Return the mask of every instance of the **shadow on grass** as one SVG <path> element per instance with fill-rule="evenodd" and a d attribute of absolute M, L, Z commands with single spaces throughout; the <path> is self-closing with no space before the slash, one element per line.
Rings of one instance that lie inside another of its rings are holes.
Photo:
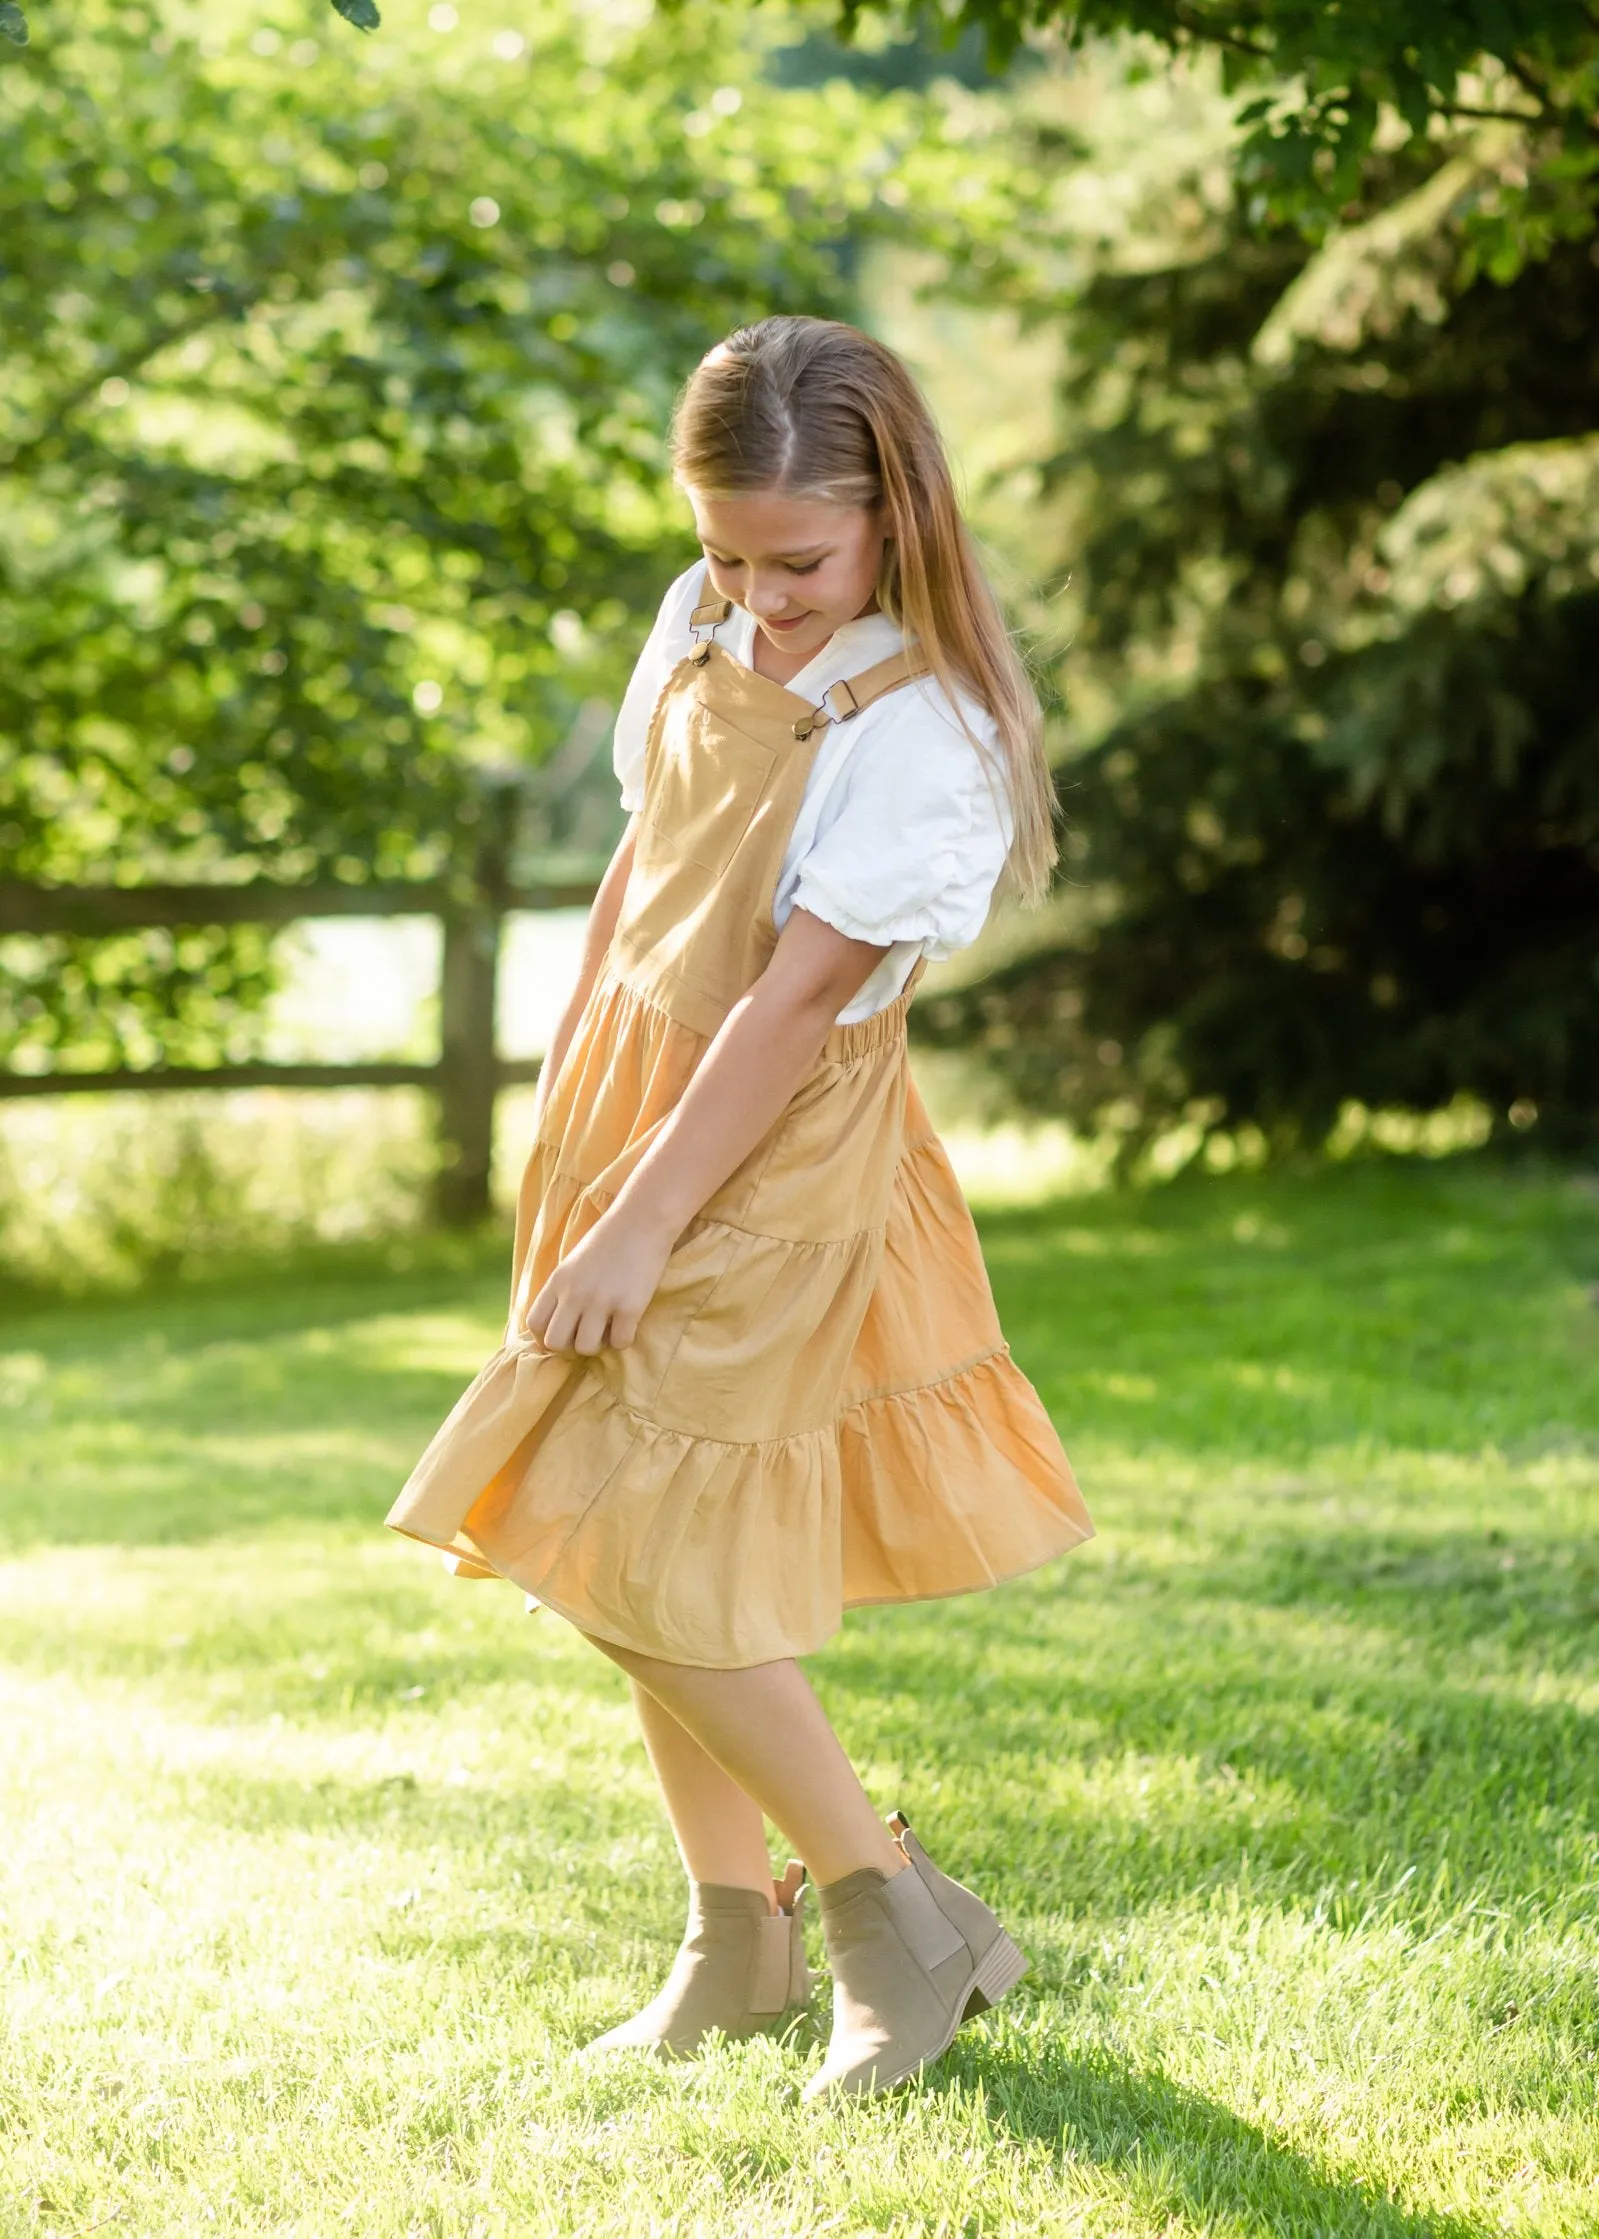
<path fill-rule="evenodd" d="M 1070 1910 L 1135 1911 L 1152 1885 L 1200 1893 L 1248 1874 L 1270 1876 L 1283 1899 L 1366 1905 L 1373 1887 L 1410 1876 L 1399 1917 L 1423 1913 L 1441 1873 L 1457 1897 L 1468 1882 L 1482 1901 L 1551 1901 L 1580 1880 L 1599 1762 L 1599 1719 L 1579 1703 L 1527 1698 L 1549 1669 L 1545 1660 L 1484 1670 L 1421 1650 L 1400 1606 L 1378 1627 L 1362 1614 L 1205 1609 L 1178 1595 L 1117 1608 L 1095 1603 L 1093 1641 L 1073 1641 L 1066 1621 L 1021 1590 L 1003 1629 L 990 1618 L 879 1621 L 831 1651 L 817 1675 L 824 1700 L 853 1754 L 898 1766 L 906 1812 L 958 1828 L 967 1863 L 1028 1905 L 1035 1874 L 1060 1881 Z M 1472 1638 L 1469 1611 L 1446 1631 Z"/>
<path fill-rule="evenodd" d="M 1485 1528 L 1405 1531 L 1381 1523 L 1355 1531 L 1304 1530 L 1261 1538 L 1226 1563 L 1197 1563 L 1185 1572 L 1185 1582 L 1200 1591 L 1284 1609 L 1305 1608 L 1344 1613 L 1363 1625 L 1384 1626 L 1406 1643 L 1429 1641 L 1448 1647 L 1497 1640 L 1507 1648 L 1532 1647 L 1545 1667 L 1564 1645 L 1591 1657 L 1599 1608 L 1599 1546 L 1591 1537 L 1517 1533 L 1512 1518 Z"/>
<path fill-rule="evenodd" d="M 189 1546 L 298 1524 L 353 1524 L 377 1531 L 409 1468 L 495 1342 L 503 1319 L 508 1251 L 501 1239 L 472 1239 L 385 1261 L 368 1252 L 305 1269 L 281 1267 L 246 1291 L 219 1280 L 117 1300 L 59 1305 L 0 1323 L 0 1416 L 7 1438 L 0 1483 L 0 1553 L 43 1546 Z M 429 1359 L 430 1323 L 459 1319 L 482 1331 L 480 1344 L 450 1343 L 448 1360 Z M 394 1325 L 407 1323 L 416 1357 L 408 1358 Z"/>
<path fill-rule="evenodd" d="M 1247 1876 L 1267 1879 L 1280 1902 L 1327 1904 L 1335 1927 L 1403 1880 L 1393 1917 L 1419 1919 L 1433 1902 L 1538 1903 L 1549 1913 L 1592 1872 L 1582 1864 L 1599 1766 L 1599 1719 L 1582 1703 L 1537 1694 L 1562 1656 L 1592 1655 L 1591 1629 L 1581 1620 L 1496 1638 L 1474 1594 L 1435 1582 L 1421 1610 L 1398 1594 L 1369 1609 L 1326 1596 L 1304 1608 L 1251 1600 L 1249 1580 L 1222 1567 L 1147 1598 L 1030 1580 L 970 1601 L 856 1615 L 811 1672 L 851 1754 L 895 1782 L 880 1801 L 903 1806 L 947 1868 L 1026 1911 L 1126 1916 L 1159 1886 L 1193 1899 Z M 278 1715 L 310 1734 L 376 1718 L 397 1735 L 461 1712 L 529 1733 L 573 1710 L 626 1709 L 614 1668 L 598 1654 L 575 1656 L 558 1617 L 524 1615 L 512 1589 L 445 1581 L 428 1562 L 354 1580 L 303 1549 L 259 1598 L 231 1574 L 214 1603 L 190 1602 L 157 1631 L 139 1594 L 66 1625 L 53 1605 L 7 1613 L 5 1662 L 17 1672 L 136 1687 L 213 1720 Z M 248 1812 L 317 1828 L 343 1807 L 287 1778 Z M 215 1793 L 216 1816 L 231 1819 L 241 1799 L 227 1781 Z M 1455 1644 L 1487 1641 L 1493 1654 L 1471 1660 Z M 1501 1572 L 1480 1579 L 1491 1609 Z"/>
<path fill-rule="evenodd" d="M 1477 1458 L 1488 1448 L 1528 1462 L 1561 1445 L 1599 1453 L 1599 1321 L 1584 1297 L 1599 1276 L 1599 1204 L 1557 1175 L 1509 1177 L 1480 1161 L 1435 1170 L 1330 1169 L 1249 1179 L 1186 1177 L 1164 1190 L 986 1214 L 980 1226 L 1002 1318 L 1018 1359 L 1054 1411 L 1069 1451 L 1081 1441 L 1184 1464 L 1304 1467 L 1321 1455 L 1357 1447 Z"/>
<path fill-rule="evenodd" d="M 133 1282 L 65 1289 L 20 1284 L 0 1270 L 0 1343 L 11 1342 L 18 1330 L 33 1336 L 68 1336 L 77 1327 L 92 1332 L 115 1318 L 179 1322 L 200 1318 L 273 1327 L 276 1308 L 292 1320 L 312 1293 L 336 1315 L 340 1293 L 375 1284 L 422 1286 L 429 1301 L 490 1277 L 508 1282 L 511 1230 L 494 1224 L 472 1231 L 425 1230 L 397 1236 L 296 1245 L 286 1252 L 213 1256 L 190 1268 L 152 1270 Z"/>
<path fill-rule="evenodd" d="M 1278 1668 L 1203 1697 L 1166 1672 L 1130 1671 L 1078 1686 L 1079 1738 L 1061 1741 L 1055 1682 L 1021 1684 L 948 1718 L 920 1695 L 914 1662 L 901 1656 L 887 1670 L 894 1698 L 885 1704 L 866 1673 L 826 1690 L 846 1744 L 902 1768 L 882 1802 L 901 1804 L 941 1865 L 1036 1927 L 1039 1983 L 1070 1992 L 1082 1923 L 1135 1919 L 1159 1903 L 1202 1906 L 1244 1887 L 1254 1902 L 1317 1915 L 1331 1935 L 1396 1928 L 1406 1940 L 1449 1919 L 1536 1923 L 1545 1942 L 1583 1915 L 1597 1751 L 1594 1719 L 1561 1704 L 1527 1704 L 1396 1678 L 1340 1688 Z M 514 1739 L 494 1746 L 483 1786 L 401 1778 L 320 1780 L 235 1767 L 185 1775 L 175 1808 L 212 1824 L 328 1835 L 362 1831 L 430 1845 L 525 1844 L 530 1861 L 569 1840 L 593 1856 L 626 1841 L 647 1791 L 641 1754 L 625 1798 L 572 1777 L 587 1747 L 580 1727 L 563 1743 L 560 1773 L 541 1772 Z M 408 1686 L 362 1687 L 361 1714 L 388 1711 L 387 1734 L 400 1747 L 414 1717 L 419 1747 L 436 1755 L 433 1714 L 479 1702 L 495 1726 L 514 1736 L 578 1715 L 605 1721 L 594 1745 L 609 1759 L 628 1710 L 607 1663 L 567 1659 L 543 1681 L 532 1658 L 514 1678 L 499 1655 L 444 1651 L 384 1666 L 389 1682 L 422 1679 L 426 1699 L 407 1704 Z M 219 1671 L 206 1715 L 281 1713 L 312 1732 L 350 1717 L 351 1698 L 337 1668 L 315 1682 L 291 1664 L 273 1670 L 264 1640 L 260 1665 Z M 1599 1986 L 1573 1977 L 1562 2029 L 1599 2031 Z M 958 1702 L 962 1670 L 945 1662 L 937 1703 Z M 677 1879 L 667 1867 L 658 1896 L 675 1906 Z"/>
<path fill-rule="evenodd" d="M 1121 2069 L 1107 2056 L 1075 2056 L 1055 2050 L 973 2046 L 950 2060 L 944 2089 L 975 2085 L 984 2091 L 994 2126 L 1020 2141 L 1043 2140 L 1069 2162 L 1088 2162 L 1114 2174 L 1147 2214 L 1181 2218 L 1184 2227 L 1251 2239 L 1484 2239 L 1485 2226 L 1448 2214 L 1412 2212 L 1365 2184 L 1340 2180 L 1234 2113 L 1154 2072 Z"/>

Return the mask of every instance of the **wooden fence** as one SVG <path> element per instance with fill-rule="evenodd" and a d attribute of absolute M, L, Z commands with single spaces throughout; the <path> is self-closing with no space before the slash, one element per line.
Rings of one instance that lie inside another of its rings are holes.
<path fill-rule="evenodd" d="M 475 1223 L 489 1210 L 495 1103 L 502 1086 L 537 1079 L 539 1059 L 504 1059 L 497 1045 L 496 986 L 504 919 L 508 912 L 571 906 L 591 901 L 604 865 L 590 858 L 553 859 L 533 865 L 534 878 L 513 884 L 508 869 L 516 801 L 508 790 L 489 797 L 487 826 L 472 878 L 380 885 L 288 885 L 258 878 L 237 884 L 86 888 L 0 882 L 0 934 L 106 935 L 137 928 L 255 923 L 281 925 L 306 918 L 430 915 L 443 921 L 440 1054 L 433 1062 L 276 1063 L 266 1060 L 215 1066 L 24 1074 L 0 1072 L 0 1099 L 91 1092 L 416 1085 L 437 1097 L 439 1152 L 435 1211 L 453 1226 Z"/>

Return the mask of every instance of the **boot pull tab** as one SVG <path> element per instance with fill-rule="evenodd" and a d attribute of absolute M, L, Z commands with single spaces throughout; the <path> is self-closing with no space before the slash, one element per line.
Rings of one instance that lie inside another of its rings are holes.
<path fill-rule="evenodd" d="M 792 1912 L 800 1894 L 809 1881 L 808 1871 L 803 1862 L 797 1859 L 790 1859 L 782 1877 L 775 1885 L 775 1891 L 780 1911 L 786 1914 Z"/>
<path fill-rule="evenodd" d="M 903 1813 L 897 1809 L 889 1815 L 887 1824 L 903 1857 L 910 1863 L 909 1853 L 905 1844 L 904 1838 L 911 1833 L 910 1823 Z"/>

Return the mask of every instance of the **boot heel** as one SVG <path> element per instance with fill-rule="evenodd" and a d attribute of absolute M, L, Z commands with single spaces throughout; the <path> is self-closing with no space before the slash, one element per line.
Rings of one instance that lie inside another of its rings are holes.
<path fill-rule="evenodd" d="M 1028 1970 L 1029 1961 L 1010 1937 L 1002 1931 L 984 1954 L 975 1971 L 962 2018 L 969 2019 L 991 2008 L 1018 1983 Z"/>

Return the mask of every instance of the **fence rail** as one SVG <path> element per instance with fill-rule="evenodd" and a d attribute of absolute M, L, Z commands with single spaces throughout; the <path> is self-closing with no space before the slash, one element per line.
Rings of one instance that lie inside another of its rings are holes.
<path fill-rule="evenodd" d="M 504 921 L 508 913 L 574 906 L 591 901 L 605 865 L 595 858 L 558 858 L 534 865 L 535 877 L 514 883 L 506 876 L 514 802 L 492 815 L 472 878 L 363 886 L 327 882 L 296 886 L 257 878 L 235 884 L 72 887 L 0 882 L 0 935 L 108 935 L 137 928 L 258 923 L 280 925 L 314 918 L 432 915 L 443 923 L 440 1054 L 434 1062 L 279 1063 L 265 1060 L 207 1067 L 168 1066 L 33 1074 L 0 1071 L 0 1100 L 83 1093 L 273 1088 L 420 1087 L 437 1098 L 439 1151 L 435 1210 L 452 1225 L 473 1223 L 488 1212 L 495 1104 L 502 1087 L 537 1079 L 539 1060 L 504 1058 L 497 1047 L 496 988 Z"/>
<path fill-rule="evenodd" d="M 282 924 L 302 919 L 415 915 L 447 916 L 453 911 L 480 905 L 488 890 L 441 880 L 367 885 L 326 882 L 301 886 L 254 878 L 237 884 L 208 884 L 72 887 L 0 882 L 0 935 L 33 934 L 105 935 L 152 926 Z M 502 911 L 534 911 L 584 903 L 593 897 L 599 868 L 587 859 L 573 859 L 567 874 L 498 888 L 493 895 Z"/>

